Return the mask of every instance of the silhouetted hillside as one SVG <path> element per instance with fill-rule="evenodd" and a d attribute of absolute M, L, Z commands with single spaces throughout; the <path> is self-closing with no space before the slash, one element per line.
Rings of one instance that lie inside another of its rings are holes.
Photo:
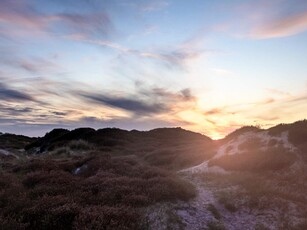
<path fill-rule="evenodd" d="M 190 166 L 194 164 L 201 163 L 202 161 L 211 157 L 213 153 L 214 143 L 209 137 L 193 132 L 185 130 L 181 128 L 161 128 L 148 131 L 139 131 L 135 130 L 129 131 L 116 128 L 107 128 L 95 130 L 91 128 L 79 128 L 71 131 L 64 129 L 55 129 L 48 133 L 43 137 L 30 144 L 25 147 L 28 153 L 41 154 L 48 151 L 52 151 L 61 148 L 64 153 L 63 147 L 69 147 L 72 141 L 85 141 L 96 148 L 103 152 L 118 155 L 136 155 L 140 156 L 150 163 L 157 166 L 161 166 L 169 168 L 181 168 Z"/>
<path fill-rule="evenodd" d="M 307 121 L 303 120 L 290 124 L 280 124 L 267 130 L 263 130 L 252 126 L 244 127 L 235 131 L 220 141 L 219 148 L 214 158 L 209 161 L 209 166 L 216 165 L 228 170 L 260 171 L 265 170 L 283 170 L 288 169 L 295 164 L 300 166 L 304 160 L 307 164 Z"/>
<path fill-rule="evenodd" d="M 31 143 L 37 139 L 21 135 L 9 134 L 5 133 L 7 134 L 0 134 L 0 148 L 3 149 L 24 149 L 25 146 L 30 144 Z"/>
<path fill-rule="evenodd" d="M 250 132 L 259 132 L 263 130 L 255 126 L 245 126 L 243 127 L 242 127 L 234 131 L 229 134 L 224 138 L 219 141 L 220 142 L 224 143 L 233 139 L 245 133 Z"/>

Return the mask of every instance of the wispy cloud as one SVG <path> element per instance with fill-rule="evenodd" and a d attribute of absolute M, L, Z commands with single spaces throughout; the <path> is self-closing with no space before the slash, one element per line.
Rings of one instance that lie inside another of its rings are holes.
<path fill-rule="evenodd" d="M 220 108 L 214 108 L 212 109 L 205 112 L 204 111 L 204 115 L 219 115 L 223 113 L 224 113 L 224 109 Z"/>
<path fill-rule="evenodd" d="M 282 17 L 275 19 L 272 20 L 260 25 L 251 31 L 250 35 L 252 38 L 263 39 L 273 38 L 280 37 L 284 37 L 294 35 L 303 32 L 307 30 L 307 11 L 303 12 L 292 15 L 286 15 Z"/>
<path fill-rule="evenodd" d="M 170 92 L 165 89 L 161 88 L 153 88 L 149 89 L 140 87 L 142 88 L 138 88 L 135 94 L 130 95 L 128 94 L 120 95 L 104 93 L 104 94 L 92 92 L 83 92 L 79 95 L 84 98 L 93 103 L 105 105 L 125 110 L 132 113 L 137 116 L 144 116 L 162 114 L 166 114 L 170 112 L 174 112 L 173 109 L 180 108 L 180 104 L 187 102 L 192 102 L 196 99 L 192 94 L 190 89 L 184 89 L 177 92 Z"/>
<path fill-rule="evenodd" d="M 35 57 L 33 58 L 26 58 L 28 59 L 23 58 L 17 59 L 19 58 L 15 58 L 13 63 L 22 69 L 27 71 L 31 73 L 43 73 L 45 74 L 49 72 L 58 72 L 63 69 L 62 68 L 62 67 L 51 61 L 44 58 L 41 58 Z"/>
<path fill-rule="evenodd" d="M 228 20 L 222 22 L 218 22 L 213 28 L 214 31 L 232 33 L 230 34 L 237 38 L 262 39 L 268 39 L 291 36 L 301 33 L 307 30 L 307 5 L 305 0 L 298 0 L 294 2 L 290 0 L 273 0 L 269 1 L 263 0 L 257 1 L 243 1 L 239 4 L 237 3 L 229 5 L 229 10 L 226 17 Z"/>
<path fill-rule="evenodd" d="M 15 89 L 11 88 L 8 86 L 2 83 L 0 83 L 0 100 L 11 101 L 35 101 L 35 100 L 32 96 L 28 94 Z"/>
<path fill-rule="evenodd" d="M 129 1 L 124 1 L 119 4 L 125 7 L 127 7 L 128 6 L 133 8 L 136 9 L 142 13 L 146 13 L 163 10 L 163 9 L 167 8 L 170 4 L 170 2 L 165 0 L 157 0 L 153 1 L 149 0 L 141 0 L 137 2 Z"/>
<path fill-rule="evenodd" d="M 268 93 L 278 96 L 291 96 L 291 94 L 287 92 L 277 89 L 271 88 L 267 88 L 265 89 Z"/>
<path fill-rule="evenodd" d="M 2 25 L 1 34 L 4 36 L 9 36 L 13 37 L 18 36 L 33 36 L 33 34 L 40 35 L 56 35 L 76 33 L 84 33 L 88 36 L 96 36 L 100 37 L 109 34 L 113 27 L 110 19 L 108 15 L 105 11 L 93 12 L 88 13 L 69 11 L 72 7 L 67 7 L 67 12 L 53 13 L 43 13 L 34 7 L 36 6 L 28 1 L 14 1 L 4 0 L 0 2 L 0 25 Z"/>
<path fill-rule="evenodd" d="M 53 15 L 47 17 L 50 23 L 57 23 L 57 26 L 61 27 L 61 23 L 65 23 L 64 24 L 70 33 L 75 32 L 87 34 L 87 36 L 92 35 L 105 35 L 109 34 L 112 29 L 112 24 L 110 19 L 108 15 L 104 12 L 99 12 L 101 13 L 87 13 L 83 14 L 77 13 L 61 13 Z"/>
<path fill-rule="evenodd" d="M 156 1 L 152 1 L 142 4 L 138 7 L 141 11 L 148 12 L 156 11 L 161 10 L 169 6 L 171 4 L 168 1 L 160 0 Z"/>
<path fill-rule="evenodd" d="M 123 109 L 128 111 L 133 112 L 139 115 L 160 113 L 166 109 L 162 104 L 157 103 L 153 103 L 151 104 L 141 100 L 123 97 L 110 96 L 98 94 L 83 94 L 84 97 L 89 99 L 94 102 L 99 103 L 113 107 Z"/>
<path fill-rule="evenodd" d="M 141 58 L 145 58 L 157 61 L 161 64 L 165 65 L 167 67 L 172 68 L 176 68 L 185 69 L 188 62 L 196 59 L 200 57 L 204 54 L 214 53 L 214 50 L 200 48 L 192 45 L 185 42 L 177 46 L 165 49 L 160 48 L 152 49 L 147 49 L 142 50 L 134 49 L 126 47 L 114 42 L 106 40 L 94 40 L 89 38 L 85 35 L 81 34 L 71 34 L 73 35 L 66 36 L 66 38 L 82 42 L 84 42 L 112 49 L 118 52 L 123 55 L 132 55 Z"/>

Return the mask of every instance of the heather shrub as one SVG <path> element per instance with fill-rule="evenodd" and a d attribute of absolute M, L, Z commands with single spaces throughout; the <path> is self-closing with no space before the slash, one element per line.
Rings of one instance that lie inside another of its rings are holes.
<path fill-rule="evenodd" d="M 245 149 L 245 151 L 256 150 L 260 148 L 262 144 L 262 142 L 260 138 L 250 138 L 248 139 L 244 142 L 238 146 L 239 149 L 244 151 Z"/>
<path fill-rule="evenodd" d="M 112 207 L 106 206 L 93 206 L 84 209 L 80 211 L 76 219 L 73 224 L 73 229 L 86 229 L 84 230 L 91 229 L 123 229 L 121 230 L 130 229 L 138 229 L 137 221 L 136 221 L 139 215 L 136 210 L 129 207 L 123 206 Z"/>
<path fill-rule="evenodd" d="M 207 229 L 210 230 L 226 230 L 226 229 L 222 222 L 218 221 L 210 221 L 207 225 Z"/>
<path fill-rule="evenodd" d="M 220 203 L 224 205 L 224 207 L 230 211 L 234 211 L 243 206 L 252 209 L 271 209 L 275 207 L 279 209 L 288 207 L 287 201 L 293 203 L 300 204 L 300 214 L 307 216 L 307 210 L 305 206 L 307 199 L 305 192 L 307 188 L 306 179 L 307 179 L 306 172 L 299 170 L 294 172 L 285 172 L 285 173 L 270 171 L 264 171 L 255 173 L 253 172 L 233 172 L 225 175 L 219 174 L 214 174 L 210 173 L 201 175 L 204 181 L 218 188 L 218 192 L 216 193 L 216 197 Z"/>
<path fill-rule="evenodd" d="M 166 147 L 161 146 L 159 149 L 147 152 L 144 156 L 144 160 L 152 165 L 161 167 L 170 170 L 177 170 L 189 167 L 195 165 L 199 164 L 213 156 L 215 152 L 214 146 L 206 144 L 202 142 L 193 142 L 189 143 L 177 144 L 177 146 L 172 145 L 171 149 L 167 144 Z"/>
<path fill-rule="evenodd" d="M 70 142 L 69 142 L 67 146 L 72 150 L 79 151 L 86 151 L 91 150 L 95 147 L 93 145 L 88 142 L 84 140 L 74 140 Z"/>
<path fill-rule="evenodd" d="M 207 209 L 211 212 L 215 219 L 220 220 L 222 217 L 219 211 L 213 204 L 209 204 Z"/>
<path fill-rule="evenodd" d="M 296 156 L 291 152 L 287 149 L 282 147 L 271 147 L 266 150 L 262 151 L 258 150 L 251 150 L 240 154 L 228 155 L 223 156 L 219 158 L 210 160 L 209 162 L 209 166 L 217 165 L 227 170 L 237 170 L 252 171 L 273 170 L 281 170 L 290 166 L 295 162 Z"/>
<path fill-rule="evenodd" d="M 12 217 L 8 217 L 0 216 L 1 229 L 6 230 L 16 229 L 21 230 L 27 229 L 29 228 L 29 224 L 21 223 L 17 220 Z"/>
<path fill-rule="evenodd" d="M 304 121 L 297 122 L 291 125 L 294 126 L 290 129 L 289 134 L 289 141 L 292 143 L 296 145 L 302 144 L 306 142 L 307 134 L 307 120 L 302 120 Z"/>
<path fill-rule="evenodd" d="M 0 220 L 5 219 L 3 226 L 8 229 L 138 229 L 138 219 L 142 219 L 142 208 L 157 202 L 181 200 L 187 200 L 196 195 L 193 187 L 168 171 L 149 166 L 140 162 L 136 159 L 127 157 L 115 157 L 97 152 L 92 152 L 84 156 L 73 156 L 69 158 L 55 158 L 45 157 L 37 158 L 21 163 L 9 170 L 0 174 Z"/>
<path fill-rule="evenodd" d="M 63 155 L 66 156 L 70 156 L 71 154 L 71 152 L 69 148 L 67 147 L 59 147 L 57 148 L 56 148 L 52 151 L 49 152 L 49 155 L 59 156 Z"/>

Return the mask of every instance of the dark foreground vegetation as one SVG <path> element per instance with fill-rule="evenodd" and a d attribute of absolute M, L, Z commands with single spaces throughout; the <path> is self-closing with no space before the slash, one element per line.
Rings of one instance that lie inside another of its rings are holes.
<path fill-rule="evenodd" d="M 187 200 L 195 196 L 194 188 L 186 182 L 167 171 L 146 165 L 135 159 L 127 157 L 115 157 L 97 152 L 92 152 L 84 156 L 64 157 L 52 157 L 37 158 L 17 164 L 11 163 L 4 164 L 0 174 L 0 215 L 1 229 L 143 229 L 142 222 L 142 208 L 158 202 L 181 200 Z"/>
<path fill-rule="evenodd" d="M 193 218 L 199 223 L 197 209 L 211 213 L 211 220 L 204 218 L 203 222 L 207 229 L 225 229 L 225 226 L 233 226 L 233 221 L 245 221 L 245 225 L 250 221 L 249 216 L 261 218 L 259 223 L 254 221 L 253 225 L 260 229 L 270 229 L 270 223 L 278 229 L 307 229 L 307 183 L 307 121 L 303 120 L 287 125 L 282 124 L 264 131 L 256 127 L 243 127 L 219 141 L 214 141 L 203 135 L 178 128 L 163 128 L 144 132 L 135 130 L 129 131 L 113 128 L 95 130 L 90 128 L 81 128 L 73 130 L 55 129 L 40 138 L 32 138 L 10 134 L 0 134 L 0 229 L 151 229 L 160 229 L 149 225 L 158 221 L 157 227 L 163 218 L 182 227 L 194 222 L 181 222 L 187 215 L 186 209 L 195 214 Z M 273 138 L 264 146 L 264 142 L 254 136 L 238 145 L 239 154 L 226 154 L 214 159 L 217 150 L 225 144 L 236 141 L 245 132 L 266 132 Z M 209 166 L 218 166 L 226 170 L 225 174 L 208 173 L 190 174 L 183 181 L 177 171 L 197 165 L 207 160 Z M 205 209 L 199 208 L 203 203 L 198 204 L 192 203 L 198 200 L 204 202 L 211 193 L 215 195 Z M 286 136 L 292 147 L 288 148 L 277 141 L 276 137 Z M 183 209 L 171 209 L 179 204 L 183 205 Z M 200 193 L 196 194 L 195 187 L 187 181 L 192 182 Z M 160 210 L 170 210 L 165 213 Z"/>
<path fill-rule="evenodd" d="M 254 172 L 235 172 L 227 174 L 220 174 L 210 173 L 198 175 L 203 181 L 205 186 L 212 189 L 217 200 L 218 209 L 214 206 L 208 208 L 214 215 L 216 220 L 221 224 L 223 223 L 222 213 L 234 216 L 238 213 L 243 213 L 247 216 L 251 214 L 258 217 L 253 219 L 256 222 L 255 229 L 266 230 L 272 229 L 291 230 L 303 230 L 307 229 L 307 197 L 306 193 L 307 189 L 307 168 L 298 170 L 287 173 L 288 172 L 277 173 L 272 171 Z"/>
<path fill-rule="evenodd" d="M 209 166 L 219 166 L 227 170 L 236 171 L 251 171 L 256 172 L 281 170 L 289 168 L 297 159 L 295 155 L 288 150 L 282 147 L 272 147 L 262 151 L 258 150 L 260 149 L 255 149 L 244 152 L 240 154 L 230 155 L 226 155 L 219 158 L 210 160 L 209 162 Z"/>

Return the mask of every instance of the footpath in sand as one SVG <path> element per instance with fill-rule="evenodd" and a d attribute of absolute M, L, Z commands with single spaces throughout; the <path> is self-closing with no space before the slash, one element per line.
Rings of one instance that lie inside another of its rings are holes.
<path fill-rule="evenodd" d="M 147 210 L 147 216 L 146 225 L 148 229 L 185 229 L 190 230 L 209 229 L 220 229 L 235 230 L 242 229 L 246 230 L 263 229 L 270 229 L 275 230 L 276 218 L 276 214 L 274 210 L 270 212 L 263 212 L 242 207 L 235 211 L 229 211 L 220 203 L 216 197 L 217 192 L 221 192 L 221 188 L 217 188 L 213 184 L 202 179 L 202 173 L 210 173 L 211 170 L 206 169 L 208 164 L 204 163 L 200 165 L 178 172 L 181 177 L 194 185 L 197 191 L 197 196 L 193 199 L 187 202 L 180 201 L 173 203 L 163 203 L 154 205 Z M 231 187 L 226 190 L 224 188 L 223 192 L 229 192 L 239 188 Z M 216 174 L 218 170 L 223 173 L 228 173 L 216 169 L 212 169 Z M 214 206 L 215 212 L 211 211 Z"/>

